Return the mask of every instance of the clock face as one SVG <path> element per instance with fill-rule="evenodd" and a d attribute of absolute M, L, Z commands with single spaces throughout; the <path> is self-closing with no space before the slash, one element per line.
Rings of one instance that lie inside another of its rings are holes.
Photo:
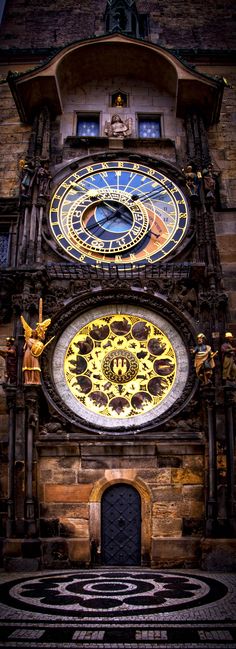
<path fill-rule="evenodd" d="M 66 178 L 57 189 L 50 206 L 50 224 L 54 237 L 61 248 L 75 260 L 98 267 L 107 267 L 113 264 L 126 268 L 158 262 L 172 253 L 185 235 L 190 220 L 184 195 L 174 182 L 160 172 L 143 165 L 121 160 L 98 162 L 76 171 Z"/>
<path fill-rule="evenodd" d="M 131 315 L 117 314 L 111 314 L 102 318 L 97 318 L 81 328 L 72 339 L 66 351 L 64 362 L 64 371 L 67 384 L 74 397 L 89 410 L 99 413 L 104 416 L 117 418 L 128 417 L 135 417 L 152 409 L 161 403 L 166 397 L 172 388 L 176 377 L 176 356 L 171 342 L 161 329 L 146 319 Z"/>
<path fill-rule="evenodd" d="M 140 316 L 140 306 L 115 303 L 96 307 L 81 314 L 66 327 L 58 340 L 53 353 L 52 368 L 54 389 L 61 402 L 62 411 L 66 407 L 66 416 L 74 417 L 100 431 L 119 432 L 123 426 L 127 432 L 133 427 L 146 426 L 160 420 L 175 404 L 178 409 L 178 402 L 185 388 L 189 372 L 188 354 L 180 335 L 172 325 L 160 315 L 142 307 Z"/>

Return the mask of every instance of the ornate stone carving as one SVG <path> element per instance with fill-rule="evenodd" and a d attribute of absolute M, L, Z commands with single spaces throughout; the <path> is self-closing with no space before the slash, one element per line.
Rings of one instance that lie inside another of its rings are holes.
<path fill-rule="evenodd" d="M 199 168 L 203 168 L 207 164 L 209 163 L 209 150 L 207 133 L 202 118 L 199 114 L 193 113 L 188 116 L 186 123 L 187 145 L 188 159 L 194 162 Z"/>
<path fill-rule="evenodd" d="M 47 200 L 50 199 L 50 186 L 52 177 L 51 176 L 49 169 L 49 165 L 48 160 L 41 160 L 39 165 L 37 169 L 36 180 L 37 185 L 38 189 L 38 198 Z"/>
<path fill-rule="evenodd" d="M 214 170 L 213 165 L 212 163 L 209 163 L 206 168 L 204 168 L 202 172 L 205 197 L 206 202 L 210 205 L 214 206 L 216 202 L 216 193 L 218 173 Z"/>
<path fill-rule="evenodd" d="M 127 137 L 132 135 L 132 118 L 126 118 L 122 119 L 120 115 L 114 114 L 112 117 L 110 122 L 106 122 L 104 130 L 105 134 L 109 136 L 107 137 L 122 138 Z"/>
<path fill-rule="evenodd" d="M 199 401 L 191 400 L 189 404 L 185 407 L 184 412 L 177 417 L 168 421 L 164 425 L 164 430 L 169 431 L 169 430 L 186 431 L 201 431 L 203 428 L 203 417 L 200 411 L 199 406 Z"/>
<path fill-rule="evenodd" d="M 0 356 L 4 357 L 5 363 L 5 373 L 6 383 L 12 384 L 16 384 L 17 372 L 17 360 L 15 343 L 15 339 L 12 337 L 6 337 L 6 349 L 0 348 Z"/>
<path fill-rule="evenodd" d="M 222 359 L 223 366 L 222 371 L 222 377 L 223 381 L 227 384 L 231 382 L 235 384 L 236 380 L 236 349 L 233 345 L 233 336 L 231 332 L 226 332 L 224 341 L 221 347 Z"/>
<path fill-rule="evenodd" d="M 64 421 L 59 421 L 56 417 L 52 417 L 50 422 L 45 423 L 40 426 L 39 431 L 39 435 L 41 436 L 60 435 L 65 434 L 66 430 L 66 425 Z"/>
<path fill-rule="evenodd" d="M 38 294 L 31 293 L 25 294 L 19 293 L 21 294 L 14 294 L 12 297 L 12 304 L 14 308 L 17 313 L 20 312 L 24 311 L 31 312 L 37 312 L 39 297 L 38 299 Z"/>
<path fill-rule="evenodd" d="M 14 289 L 14 279 L 7 278 L 3 274 L 1 278 L 0 299 L 0 324 L 9 322 L 11 320 L 12 312 L 12 293 Z"/>

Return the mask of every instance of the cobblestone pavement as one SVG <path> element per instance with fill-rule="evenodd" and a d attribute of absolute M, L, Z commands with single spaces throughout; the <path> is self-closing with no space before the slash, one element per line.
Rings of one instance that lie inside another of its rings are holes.
<path fill-rule="evenodd" d="M 13 574 L 0 573 L 0 647 L 41 649 L 46 648 L 67 649 L 177 649 L 236 648 L 236 575 L 220 573 L 215 574 L 194 570 L 156 570 L 136 568 L 99 568 L 90 570 L 70 570 L 61 572 L 45 571 L 28 574 L 17 573 Z"/>

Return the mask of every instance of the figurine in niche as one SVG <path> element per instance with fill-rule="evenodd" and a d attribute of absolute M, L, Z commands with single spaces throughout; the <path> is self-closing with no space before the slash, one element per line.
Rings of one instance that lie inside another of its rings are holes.
<path fill-rule="evenodd" d="M 37 176 L 38 194 L 40 198 L 49 199 L 50 197 L 50 191 L 51 175 L 48 166 L 48 161 L 46 160 L 42 160 L 37 170 Z"/>
<path fill-rule="evenodd" d="M 184 282 L 180 282 L 179 298 L 184 308 L 194 317 L 197 305 L 197 296 L 195 288 L 192 286 L 188 286 L 188 284 Z"/>
<path fill-rule="evenodd" d="M 206 339 L 204 333 L 197 334 L 197 343 L 195 347 L 191 351 L 194 355 L 194 365 L 197 377 L 204 385 L 211 384 L 211 379 L 213 371 L 215 364 L 214 357 L 217 352 L 213 353 L 210 345 L 206 344 Z"/>
<path fill-rule="evenodd" d="M 51 322 L 51 319 L 47 319 L 43 321 L 38 322 L 35 329 L 32 329 L 28 323 L 25 320 L 23 316 L 21 316 L 21 320 L 25 335 L 25 341 L 22 367 L 24 384 L 29 384 L 40 385 L 41 381 L 41 370 L 39 360 L 39 358 L 47 345 L 52 341 L 52 337 L 45 345 L 43 341 L 44 341 L 47 329 Z"/>
<path fill-rule="evenodd" d="M 5 363 L 5 373 L 6 383 L 11 384 L 16 384 L 17 370 L 17 359 L 16 354 L 15 341 L 14 337 L 6 337 L 6 349 L 0 348 L 0 356 L 4 357 Z"/>
<path fill-rule="evenodd" d="M 123 138 L 128 136 L 131 135 L 132 131 L 132 119 L 130 118 L 122 120 L 122 118 L 118 115 L 116 114 L 111 117 L 111 122 L 106 122 L 105 125 L 105 134 L 109 136 L 107 137 Z"/>
<path fill-rule="evenodd" d="M 115 97 L 114 104 L 114 106 L 121 107 L 125 106 L 124 105 L 124 102 L 120 93 Z"/>
<path fill-rule="evenodd" d="M 200 171 L 194 172 L 193 169 L 192 165 L 187 165 L 183 170 L 184 175 L 185 175 L 187 191 L 188 191 L 189 195 L 193 200 L 197 201 L 199 198 L 200 189 L 202 176 Z"/>
<path fill-rule="evenodd" d="M 232 346 L 233 339 L 233 335 L 230 331 L 225 333 L 225 338 L 224 342 L 221 347 L 222 358 L 223 368 L 222 375 L 223 381 L 227 381 L 234 382 L 236 381 L 236 348 Z"/>
<path fill-rule="evenodd" d="M 207 167 L 208 168 L 203 169 L 203 182 L 205 194 L 206 201 L 209 203 L 213 204 L 215 203 L 216 195 L 216 181 L 217 175 L 214 171 L 212 163 L 209 163 Z"/>
<path fill-rule="evenodd" d="M 20 160 L 19 165 L 22 171 L 22 175 L 20 187 L 21 197 L 24 198 L 28 198 L 31 196 L 31 192 L 36 174 L 34 162 L 29 160 L 30 161 L 24 160 Z"/>

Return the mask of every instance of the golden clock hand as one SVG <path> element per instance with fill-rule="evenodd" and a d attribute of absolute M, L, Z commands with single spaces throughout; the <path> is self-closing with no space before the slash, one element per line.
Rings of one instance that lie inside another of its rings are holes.
<path fill-rule="evenodd" d="M 98 228 L 109 221 L 114 218 L 115 215 L 113 214 L 108 215 L 104 217 L 101 221 L 97 222 L 96 222 L 92 225 L 88 227 L 85 223 L 84 227 L 88 230 L 91 231 L 97 228 Z M 110 205 L 106 204 L 109 208 L 110 208 Z M 104 203 L 103 200 L 102 203 Z M 111 209 L 116 209 L 114 208 L 113 208 Z"/>
<path fill-rule="evenodd" d="M 151 239 L 152 234 L 153 235 L 157 238 L 161 237 L 160 236 L 160 234 L 156 233 L 155 232 L 151 230 L 151 226 L 147 232 L 147 234 Z"/>
<path fill-rule="evenodd" d="M 150 223 L 149 224 L 149 229 L 146 234 L 150 237 L 153 235 L 154 236 L 157 238 L 161 237 L 160 236 L 160 234 L 156 233 L 155 232 L 151 230 Z M 128 215 L 121 212 L 121 215 L 124 220 L 125 221 L 130 224 L 131 222 L 128 217 Z"/>
<path fill-rule="evenodd" d="M 112 214 L 113 215 L 109 215 L 103 218 L 100 222 L 96 222 L 92 225 L 88 227 L 85 225 L 84 227 L 88 229 L 90 231 L 96 228 L 97 227 L 98 229 L 100 225 L 101 226 L 115 216 Z"/>
<path fill-rule="evenodd" d="M 108 207 L 110 207 L 108 208 L 116 212 L 117 210 L 117 209 L 108 204 L 106 201 L 102 201 L 102 203 Z"/>
<path fill-rule="evenodd" d="M 132 222 L 131 218 L 130 221 L 126 212 L 126 216 L 122 210 L 122 205 L 121 208 L 115 208 L 110 205 L 105 201 L 103 201 L 101 202 L 115 212 L 114 213 L 114 214 L 109 217 L 107 217 L 107 220 L 111 220 L 109 219 L 117 216 L 121 216 L 127 222 L 131 224 Z"/>
<path fill-rule="evenodd" d="M 131 198 L 134 202 L 138 200 L 144 200 L 144 199 L 160 195 L 162 193 L 167 191 L 163 188 L 158 189 L 155 189 L 143 195 L 132 194 L 131 197 Z"/>

